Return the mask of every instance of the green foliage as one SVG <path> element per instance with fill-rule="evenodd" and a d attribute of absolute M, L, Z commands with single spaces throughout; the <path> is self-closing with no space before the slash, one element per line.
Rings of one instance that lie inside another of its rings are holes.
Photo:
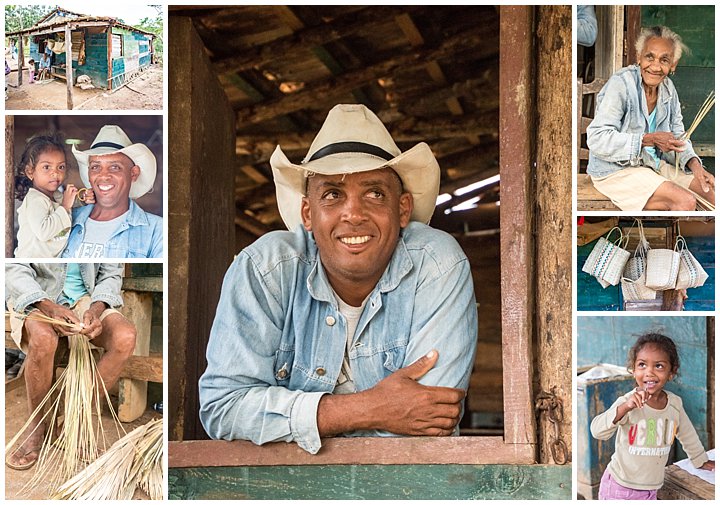
<path fill-rule="evenodd" d="M 6 33 L 21 30 L 28 28 L 36 23 L 55 9 L 50 5 L 5 5 L 5 27 Z"/>
<path fill-rule="evenodd" d="M 146 17 L 140 20 L 139 24 L 133 26 L 156 35 L 154 42 L 155 52 L 157 60 L 162 62 L 163 58 L 163 23 L 162 6 L 158 5 L 152 5 L 157 9 L 157 14 L 154 18 Z"/>

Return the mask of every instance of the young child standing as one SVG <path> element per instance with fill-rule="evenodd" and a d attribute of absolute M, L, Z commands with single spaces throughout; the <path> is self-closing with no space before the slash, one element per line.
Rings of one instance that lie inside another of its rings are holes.
<path fill-rule="evenodd" d="M 66 175 L 66 158 L 62 140 L 57 134 L 33 136 L 28 142 L 16 170 L 16 199 L 23 201 L 18 210 L 18 245 L 13 255 L 18 258 L 44 258 L 59 257 L 66 245 L 71 224 L 71 209 L 79 190 L 72 184 L 66 186 L 64 192 L 59 191 Z M 94 196 L 91 191 L 87 190 L 85 201 L 92 203 Z"/>
<path fill-rule="evenodd" d="M 615 444 L 615 452 L 601 480 L 599 494 L 599 499 L 657 499 L 657 490 L 663 486 L 665 467 L 674 439 L 678 438 L 695 467 L 714 471 L 714 461 L 709 461 L 692 423 L 685 412 L 680 397 L 664 389 L 665 384 L 677 374 L 680 366 L 678 353 L 674 342 L 666 336 L 650 333 L 639 338 L 628 353 L 628 369 L 633 373 L 637 387 L 617 400 L 607 411 L 594 418 L 591 424 L 591 432 L 596 439 L 607 440 L 617 433 Z"/>

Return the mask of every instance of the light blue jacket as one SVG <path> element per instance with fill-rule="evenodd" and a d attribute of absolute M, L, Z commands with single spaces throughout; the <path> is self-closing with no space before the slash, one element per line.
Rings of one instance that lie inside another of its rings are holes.
<path fill-rule="evenodd" d="M 5 298 L 13 307 L 16 312 L 21 313 L 25 312 L 29 306 L 43 299 L 48 299 L 57 303 L 63 290 L 67 271 L 67 263 L 37 263 L 33 264 L 15 263 L 7 263 L 5 267 Z M 123 265 L 117 264 L 91 263 L 80 263 L 80 270 L 84 285 L 91 298 L 92 302 L 99 301 L 105 302 L 109 307 L 118 307 L 124 305 L 120 294 L 122 282 Z"/>
<path fill-rule="evenodd" d="M 346 345 L 346 320 L 340 312 L 311 235 L 299 226 L 295 232 L 283 231 L 266 234 L 240 253 L 226 274 L 207 350 L 208 367 L 200 380 L 200 416 L 207 433 L 214 439 L 246 439 L 258 444 L 274 441 L 293 441 L 311 453 L 316 453 L 321 445 L 317 425 L 317 408 L 321 396 L 333 392 L 342 364 Z M 358 391 L 369 389 L 393 372 L 414 362 L 434 348 L 440 353 L 436 366 L 420 379 L 420 383 L 467 389 L 476 347 L 477 313 L 469 263 L 456 241 L 447 234 L 413 221 L 404 231 L 389 264 L 368 300 L 352 341 L 349 356 L 353 376 Z M 348 434 L 386 436 L 392 434 L 377 432 Z"/>
<path fill-rule="evenodd" d="M 654 168 L 655 163 L 650 154 L 642 148 L 642 136 L 648 132 L 649 116 L 639 66 L 631 65 L 616 72 L 608 81 L 597 96 L 595 117 L 587 129 L 587 142 L 590 152 L 587 173 L 596 178 L 608 176 L 626 167 L 643 165 Z M 679 99 L 673 83 L 669 78 L 665 78 L 658 87 L 658 99 L 656 107 L 656 131 L 672 132 L 676 138 L 680 138 L 685 132 Z M 686 141 L 686 149 L 680 153 L 680 166 L 687 171 L 686 163 L 696 156 L 690 141 Z M 661 153 L 660 158 L 673 165 L 675 164 L 675 153 Z"/>
<path fill-rule="evenodd" d="M 105 258 L 163 258 L 163 221 L 161 217 L 144 211 L 130 198 L 129 203 L 129 211 L 115 233 L 105 245 Z M 89 205 L 73 209 L 73 223 L 67 245 L 61 257 L 68 258 L 74 257 L 83 239 L 85 232 L 85 224 L 89 217 L 94 205 Z"/>

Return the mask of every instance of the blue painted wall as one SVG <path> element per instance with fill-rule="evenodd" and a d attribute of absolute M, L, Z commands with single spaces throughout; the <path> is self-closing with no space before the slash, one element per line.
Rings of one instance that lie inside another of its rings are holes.
<path fill-rule="evenodd" d="M 706 448 L 708 439 L 707 426 L 707 382 L 707 318 L 698 316 L 682 316 L 676 317 L 664 316 L 619 317 L 605 316 L 579 316 L 577 326 L 577 364 L 579 368 L 600 363 L 608 363 L 625 366 L 627 359 L 627 352 L 640 335 L 653 331 L 666 335 L 674 340 L 680 356 L 680 374 L 667 385 L 667 389 L 681 397 L 686 411 Z"/>
<path fill-rule="evenodd" d="M 78 65 L 78 61 L 73 61 L 74 79 L 79 75 L 88 75 L 91 79 L 94 86 L 106 89 L 108 85 L 108 66 L 107 59 L 108 49 L 106 32 L 96 34 L 85 34 L 85 53 L 86 57 L 84 65 Z M 124 45 L 124 58 L 114 58 L 112 63 L 113 75 L 113 88 L 121 85 L 125 79 L 123 75 L 126 67 L 125 62 L 126 58 L 139 52 L 148 54 L 139 58 L 139 63 L 141 68 L 149 66 L 151 62 L 149 51 L 149 37 L 141 33 L 119 28 L 113 28 L 113 34 L 122 34 Z M 37 63 L 42 55 L 38 52 L 39 44 L 31 39 L 30 44 L 30 55 Z M 65 53 L 54 54 L 54 65 L 65 64 Z"/>

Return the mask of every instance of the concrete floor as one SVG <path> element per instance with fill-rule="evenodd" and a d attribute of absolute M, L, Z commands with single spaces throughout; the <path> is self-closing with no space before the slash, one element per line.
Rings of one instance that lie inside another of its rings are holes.
<path fill-rule="evenodd" d="M 20 499 L 49 499 L 49 490 L 47 486 L 39 487 L 29 490 L 22 490 L 24 485 L 34 474 L 36 467 L 23 471 L 13 470 L 5 466 L 5 498 L 9 500 Z M 24 386 L 12 391 L 6 395 L 5 435 L 7 444 L 24 424 L 27 420 L 29 413 L 27 409 L 26 393 Z M 140 418 L 131 423 L 122 423 L 127 433 L 135 428 L 148 422 L 153 418 L 157 418 L 158 414 L 151 410 L 147 410 Z M 118 438 L 109 413 L 103 412 L 103 425 L 109 435 L 107 440 L 111 446 Z M 149 497 L 143 492 L 137 489 L 133 499 L 149 499 Z"/>

